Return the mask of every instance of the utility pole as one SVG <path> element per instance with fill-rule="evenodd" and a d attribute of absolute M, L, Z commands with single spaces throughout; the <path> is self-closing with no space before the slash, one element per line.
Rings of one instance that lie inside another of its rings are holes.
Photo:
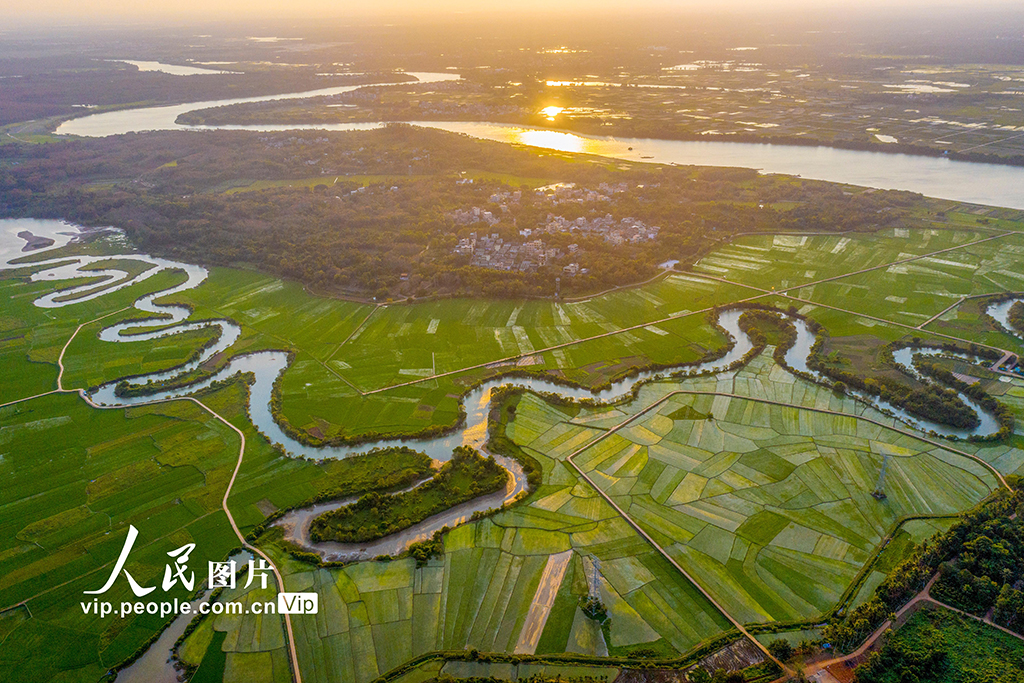
<path fill-rule="evenodd" d="M 875 489 L 872 494 L 876 499 L 881 500 L 885 499 L 886 495 L 884 491 L 884 480 L 890 456 L 889 454 L 884 454 L 883 461 L 878 480 Z"/>
<path fill-rule="evenodd" d="M 600 560 L 592 553 L 589 557 L 589 572 L 588 581 L 590 597 L 595 599 L 600 600 L 601 596 L 599 579 L 600 575 Z"/>

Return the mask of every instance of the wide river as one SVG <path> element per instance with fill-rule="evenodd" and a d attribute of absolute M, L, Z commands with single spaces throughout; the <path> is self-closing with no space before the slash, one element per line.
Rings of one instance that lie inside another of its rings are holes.
<path fill-rule="evenodd" d="M 997 206 L 1024 209 L 1024 167 L 954 161 L 944 158 L 802 146 L 722 142 L 679 141 L 654 139 L 587 136 L 558 130 L 487 122 L 455 122 L 415 121 L 409 123 L 502 142 L 523 144 L 547 149 L 591 154 L 625 160 L 667 164 L 748 167 L 762 171 L 876 188 L 907 190 L 939 198 Z M 363 130 L 381 127 L 382 123 L 295 125 L 267 125 L 185 126 L 174 123 L 178 116 L 190 111 L 233 104 L 333 95 L 355 90 L 366 85 L 338 87 L 264 97 L 241 98 L 115 111 L 90 115 L 69 120 L 57 128 L 57 134 L 97 137 L 152 130 L 245 130 L 267 132 L 294 130 Z M 426 83 L 459 79 L 455 73 L 409 73 Z"/>

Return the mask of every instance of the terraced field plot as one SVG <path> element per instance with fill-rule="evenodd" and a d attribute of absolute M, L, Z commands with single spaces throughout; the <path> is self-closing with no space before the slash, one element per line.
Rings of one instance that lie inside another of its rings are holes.
<path fill-rule="evenodd" d="M 287 589 L 319 592 L 322 608 L 319 617 L 296 617 L 301 661 L 316 663 L 303 677 L 309 680 L 367 681 L 426 651 L 476 648 L 482 651 L 512 652 L 518 644 L 550 555 L 571 550 L 576 552 L 557 590 L 545 627 L 536 646 L 536 653 L 575 651 L 590 654 L 623 653 L 640 646 L 654 647 L 666 655 L 677 656 L 727 628 L 726 620 L 591 489 L 556 459 L 534 452 L 544 465 L 544 484 L 529 504 L 456 528 L 444 537 L 445 556 L 419 568 L 411 558 L 389 562 L 362 562 L 337 570 L 315 570 L 284 555 L 275 558 L 285 573 Z M 581 616 L 577 601 L 588 591 L 580 556 L 595 555 L 609 569 L 601 587 L 613 619 L 606 635 Z M 581 426 L 566 425 L 568 437 L 549 435 L 564 448 L 571 442 L 592 438 L 600 432 Z M 556 424 L 569 418 L 569 414 L 539 403 Z"/>
<path fill-rule="evenodd" d="M 225 614 L 210 617 L 204 620 L 183 646 L 180 655 L 182 661 L 199 668 L 195 678 L 203 680 L 245 683 L 286 683 L 292 680 L 287 657 L 284 631 L 279 616 L 246 613 L 241 615 Z M 274 602 L 277 593 L 271 588 L 263 589 L 255 581 L 251 587 L 229 592 L 229 598 L 242 604 L 248 610 L 254 603 Z"/>

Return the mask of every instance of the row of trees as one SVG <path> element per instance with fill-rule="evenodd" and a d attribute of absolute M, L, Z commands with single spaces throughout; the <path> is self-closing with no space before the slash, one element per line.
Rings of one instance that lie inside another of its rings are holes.
<path fill-rule="evenodd" d="M 932 362 L 915 359 L 915 367 L 924 375 L 938 381 L 920 386 L 912 386 L 888 377 L 865 377 L 837 366 L 835 360 L 824 356 L 823 349 L 828 338 L 827 332 L 818 322 L 799 315 L 793 306 L 786 314 L 802 319 L 817 337 L 808 360 L 809 368 L 833 380 L 836 391 L 845 392 L 851 388 L 874 395 L 912 414 L 934 422 L 971 430 L 980 424 L 980 418 L 961 398 L 962 393 L 996 416 L 1001 427 L 993 437 L 969 437 L 1001 439 L 1013 432 L 1014 418 L 1010 409 L 989 395 L 980 384 L 969 385 L 944 368 Z M 771 311 L 749 303 L 737 307 L 746 309 L 739 321 L 739 326 L 750 338 L 756 349 L 773 342 L 776 346 L 775 359 L 785 366 L 785 354 L 797 338 L 796 328 L 784 318 L 781 311 Z M 941 348 L 950 352 L 992 359 L 1000 354 L 972 345 L 967 348 L 946 342 Z M 893 355 L 894 343 L 883 348 L 880 356 L 886 364 L 896 367 Z M 814 381 L 813 375 L 796 372 Z M 922 341 L 915 338 L 914 343 L 920 346 Z"/>
<path fill-rule="evenodd" d="M 399 73 L 375 73 L 327 76 L 318 76 L 316 67 L 260 70 L 249 73 L 215 74 L 184 78 L 161 72 L 143 72 L 128 64 L 77 56 L 32 60 L 43 68 L 34 69 L 23 60 L 4 60 L 17 63 L 18 78 L 6 77 L 0 93 L 0 125 L 54 116 L 90 114 L 96 111 L 82 108 L 82 102 L 101 107 L 124 107 L 126 103 L 142 103 L 165 104 L 202 101 L 223 98 L 226 92 L 232 97 L 261 96 L 351 84 L 407 80 L 409 76 Z"/>
<path fill-rule="evenodd" d="M 985 410 L 995 415 L 1000 424 L 1000 428 L 995 435 L 995 439 L 1002 439 L 1013 433 L 1015 419 L 1011 410 L 1005 405 L 998 401 L 985 391 L 980 382 L 969 384 L 958 378 L 950 371 L 934 363 L 922 360 L 915 359 L 915 366 L 922 374 L 938 381 L 965 395 L 971 399 Z M 984 437 L 972 437 L 970 439 L 977 440 Z"/>
<path fill-rule="evenodd" d="M 885 376 L 864 377 L 855 372 L 838 367 L 821 354 L 822 344 L 816 344 L 807 362 L 809 368 L 833 380 L 844 391 L 847 387 L 879 397 L 885 401 L 916 416 L 935 422 L 965 429 L 973 429 L 981 423 L 979 417 L 960 397 L 956 390 L 931 383 L 915 387 Z"/>

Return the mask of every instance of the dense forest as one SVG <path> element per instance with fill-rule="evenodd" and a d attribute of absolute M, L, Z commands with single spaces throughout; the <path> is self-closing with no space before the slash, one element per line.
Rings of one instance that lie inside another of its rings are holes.
<path fill-rule="evenodd" d="M 1001 625 L 1024 634 L 1024 593 L 1020 590 L 1024 585 L 1024 521 L 1015 515 L 1013 518 L 996 518 L 969 530 L 963 537 L 956 556 L 940 566 L 941 576 L 930 591 L 934 597 L 962 610 L 982 616 L 994 607 L 993 619 Z"/>
<path fill-rule="evenodd" d="M 122 227 L 139 248 L 157 255 L 211 265 L 251 264 L 272 273 L 302 281 L 325 292 L 377 298 L 435 295 L 552 296 L 556 277 L 563 275 L 561 262 L 529 272 L 498 271 L 470 265 L 468 257 L 453 253 L 458 241 L 472 233 L 496 233 L 508 242 L 524 242 L 518 231 L 537 228 L 553 213 L 571 220 L 609 215 L 617 221 L 627 217 L 662 228 L 654 240 L 616 245 L 580 232 L 543 234 L 546 246 L 563 250 L 576 243 L 580 275 L 562 278 L 562 294 L 580 294 L 650 278 L 666 258 L 691 263 L 722 241 L 743 232 L 853 231 L 900 225 L 920 197 L 911 193 L 850 191 L 838 185 L 778 176 L 759 176 L 754 170 L 626 164 L 506 145 L 433 130 L 396 125 L 373 131 L 334 133 L 157 132 L 43 145 L 0 145 L 0 217 L 60 218 L 88 225 Z M 532 191 L 538 185 L 558 182 L 594 189 L 604 183 L 627 184 L 629 189 L 606 200 L 553 204 L 549 195 Z M 495 222 L 460 225 L 452 212 L 476 207 L 493 211 Z M 522 199 L 499 206 L 491 201 L 493 195 L 522 189 Z"/>

